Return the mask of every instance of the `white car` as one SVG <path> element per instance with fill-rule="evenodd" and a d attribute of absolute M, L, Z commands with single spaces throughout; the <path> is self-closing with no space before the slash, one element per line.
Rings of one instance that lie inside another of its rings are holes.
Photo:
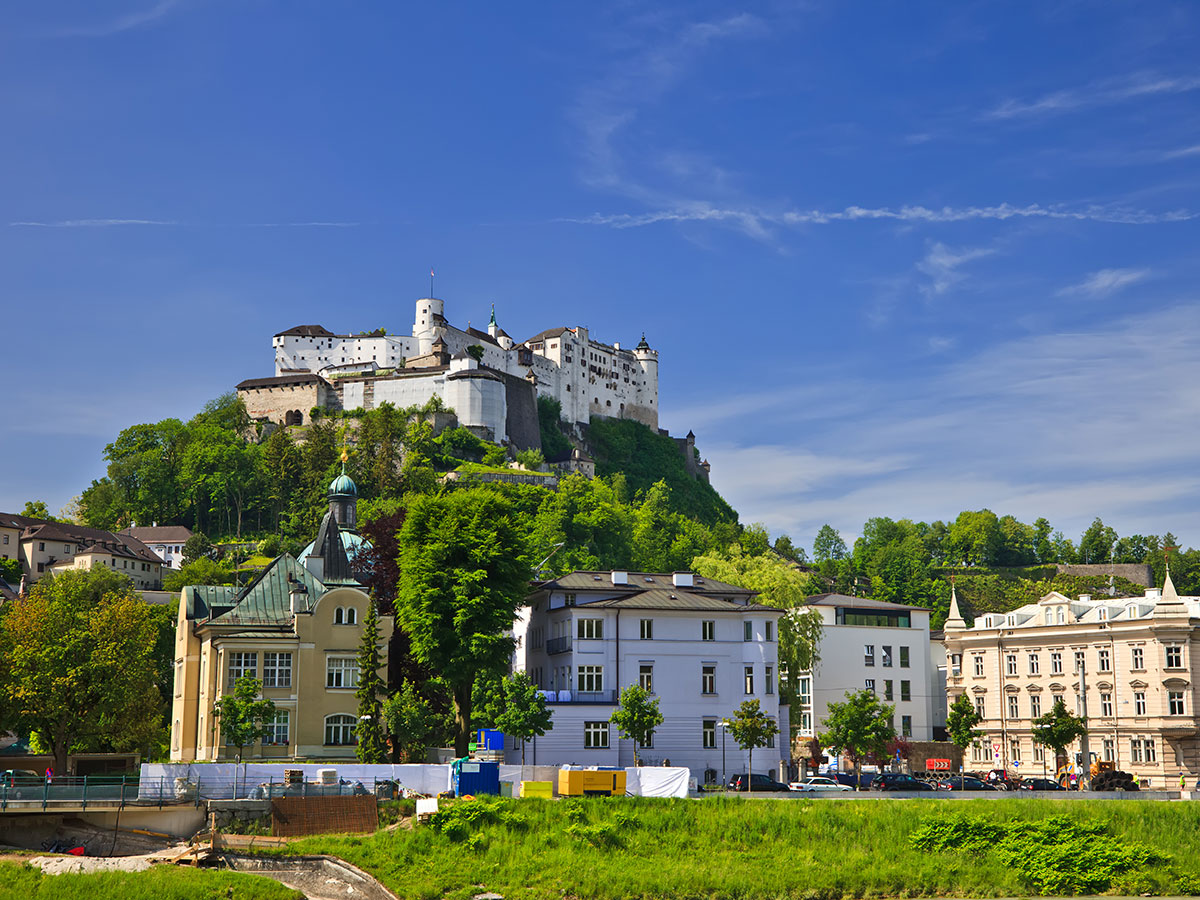
<path fill-rule="evenodd" d="M 818 776 L 812 776 L 799 781 L 789 783 L 789 790 L 803 792 L 833 791 L 837 792 L 852 791 L 851 787 L 828 777 Z"/>

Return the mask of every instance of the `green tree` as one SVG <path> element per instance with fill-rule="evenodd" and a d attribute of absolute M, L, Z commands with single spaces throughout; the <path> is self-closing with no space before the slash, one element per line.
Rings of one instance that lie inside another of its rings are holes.
<path fill-rule="evenodd" d="M 996 564 L 1001 554 L 1004 541 L 998 518 L 992 511 L 986 509 L 977 511 L 961 511 L 949 530 L 947 558 L 953 563 L 975 566 L 987 566 Z"/>
<path fill-rule="evenodd" d="M 975 728 L 982 719 L 966 693 L 960 693 L 948 710 L 946 722 L 946 731 L 952 743 L 962 752 L 975 741 L 982 737 L 983 733 Z"/>
<path fill-rule="evenodd" d="M 220 737 L 225 747 L 237 747 L 237 762 L 241 764 L 246 746 L 250 746 L 267 734 L 276 716 L 276 709 L 273 701 L 261 697 L 262 683 L 250 673 L 237 678 L 233 693 L 221 697 L 214 703 L 212 715 L 219 723 Z"/>
<path fill-rule="evenodd" d="M 0 560 L 0 577 L 10 584 L 14 588 L 18 586 L 23 573 L 19 560 L 5 558 Z"/>
<path fill-rule="evenodd" d="M 782 557 L 793 562 L 804 564 L 808 562 L 806 550 L 800 547 L 796 547 L 788 535 L 784 534 L 776 538 L 773 547 L 774 551 Z"/>
<path fill-rule="evenodd" d="M 892 721 L 895 706 L 882 704 L 873 691 L 865 689 L 853 692 L 846 692 L 844 702 L 830 702 L 825 722 L 826 732 L 820 739 L 822 744 L 846 756 L 854 767 L 857 776 L 860 772 L 861 761 L 871 756 L 879 757 L 885 753 L 888 742 L 895 738 L 896 734 Z"/>
<path fill-rule="evenodd" d="M 640 765 L 639 749 L 652 743 L 654 731 L 664 720 L 659 708 L 659 699 L 651 697 L 650 693 L 639 685 L 630 685 L 621 691 L 619 704 L 610 716 L 610 721 L 617 726 L 620 737 L 634 741 L 634 766 Z"/>
<path fill-rule="evenodd" d="M 1034 543 L 1037 562 L 1044 564 L 1054 562 L 1055 552 L 1051 541 L 1052 529 L 1049 521 L 1045 517 L 1040 517 L 1035 520 L 1033 527 L 1034 531 Z"/>
<path fill-rule="evenodd" d="M 93 480 L 90 486 L 84 489 L 80 497 L 80 522 L 86 526 L 108 530 L 116 530 L 128 524 L 127 512 L 117 487 L 107 476 L 99 480 Z"/>
<path fill-rule="evenodd" d="M 163 591 L 177 592 L 190 585 L 234 585 L 234 571 L 229 565 L 204 557 L 185 564 L 180 570 L 168 570 L 163 579 Z"/>
<path fill-rule="evenodd" d="M 731 718 L 727 720 L 726 729 L 740 747 L 748 752 L 748 760 L 746 788 L 749 792 L 752 772 L 752 757 L 754 749 L 766 746 L 778 730 L 776 721 L 761 708 L 759 700 L 745 700 L 734 712 Z"/>
<path fill-rule="evenodd" d="M 524 671 L 519 671 L 502 681 L 503 711 L 495 718 L 495 726 L 505 734 L 513 736 L 522 742 L 521 755 L 521 764 L 525 765 L 525 743 L 537 736 L 543 735 L 552 728 L 552 714 L 548 707 L 545 697 Z"/>
<path fill-rule="evenodd" d="M 571 453 L 572 445 L 563 433 L 560 423 L 561 419 L 561 403 L 556 399 L 546 396 L 539 395 L 537 399 L 539 424 L 542 449 L 546 459 L 553 462 L 559 462 L 567 458 Z"/>
<path fill-rule="evenodd" d="M 128 578 L 97 566 L 90 570 L 72 570 L 42 578 L 23 596 L 7 604 L 0 622 L 0 659 L 5 660 L 5 680 L 1 688 L 10 728 L 32 732 L 54 753 L 56 771 L 66 771 L 67 755 L 83 744 L 103 744 L 115 750 L 131 749 L 156 725 L 160 714 L 154 654 L 156 631 L 149 608 L 133 590 Z"/>
<path fill-rule="evenodd" d="M 1100 518 L 1096 517 L 1081 537 L 1078 548 L 1078 555 L 1085 564 L 1095 564 L 1109 562 L 1112 556 L 1113 547 L 1117 540 L 1117 535 L 1114 529 L 1104 524 Z"/>
<path fill-rule="evenodd" d="M 382 664 L 380 658 L 378 616 L 375 602 L 372 598 L 364 623 L 358 655 L 359 680 L 356 695 L 358 702 L 358 712 L 356 756 L 360 762 L 371 764 L 386 762 L 386 750 L 383 735 L 382 697 L 385 691 L 385 685 L 379 673 Z"/>
<path fill-rule="evenodd" d="M 440 718 L 428 699 L 422 695 L 415 682 L 405 679 L 399 691 L 390 695 L 383 704 L 382 713 L 387 731 L 392 737 L 394 756 L 405 762 L 423 762 L 428 747 L 433 746 L 433 740 L 439 729 Z"/>
<path fill-rule="evenodd" d="M 507 634 L 528 589 L 530 572 L 523 535 L 514 520 L 513 505 L 500 493 L 480 487 L 455 491 L 445 496 L 418 496 L 410 508 L 400 537 L 400 585 L 396 605 L 397 619 L 411 640 L 412 653 L 418 662 L 443 675 L 450 687 L 455 710 L 455 748 L 459 757 L 467 754 L 471 725 L 472 691 L 477 671 L 504 667 L 511 655 L 514 640 Z"/>
<path fill-rule="evenodd" d="M 217 550 L 212 541 L 202 532 L 196 531 L 185 542 L 182 549 L 182 562 L 184 566 L 202 559 L 216 560 Z"/>
<path fill-rule="evenodd" d="M 1056 760 L 1065 755 L 1066 748 L 1088 732 L 1085 719 L 1068 711 L 1062 699 L 1057 699 L 1052 708 L 1041 716 L 1033 720 L 1031 728 L 1034 742 L 1055 750 Z"/>
<path fill-rule="evenodd" d="M 819 563 L 843 559 L 847 553 L 847 545 L 838 532 L 830 524 L 825 524 L 819 530 L 814 540 L 813 547 L 813 559 Z"/>
<path fill-rule="evenodd" d="M 182 473 L 191 486 L 198 507 L 207 506 L 209 512 L 217 516 L 224 515 L 226 529 L 241 537 L 244 516 L 249 502 L 261 485 L 261 451 L 258 445 L 247 443 L 240 433 L 210 423 L 191 426 L 192 437 L 183 456 Z"/>
<path fill-rule="evenodd" d="M 44 501 L 38 500 L 36 501 L 27 501 L 21 511 L 20 515 L 31 518 L 39 519 L 47 521 L 58 521 L 50 515 L 47 505 Z"/>

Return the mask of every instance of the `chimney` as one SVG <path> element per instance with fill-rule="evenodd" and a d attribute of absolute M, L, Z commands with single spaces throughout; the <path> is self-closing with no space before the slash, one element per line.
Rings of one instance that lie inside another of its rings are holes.
<path fill-rule="evenodd" d="M 673 583 L 675 587 L 693 587 L 694 581 L 692 572 L 675 572 L 673 575 Z"/>
<path fill-rule="evenodd" d="M 307 589 L 305 585 L 296 579 L 293 574 L 289 572 L 287 578 L 287 584 L 289 593 L 290 609 L 291 614 L 295 615 L 300 612 L 303 601 L 307 593 Z"/>
<path fill-rule="evenodd" d="M 1090 594 L 1079 594 L 1079 601 L 1085 603 L 1090 602 L 1092 598 Z"/>
<path fill-rule="evenodd" d="M 611 581 L 614 586 L 619 585 L 629 585 L 628 571 L 614 570 L 611 573 Z"/>

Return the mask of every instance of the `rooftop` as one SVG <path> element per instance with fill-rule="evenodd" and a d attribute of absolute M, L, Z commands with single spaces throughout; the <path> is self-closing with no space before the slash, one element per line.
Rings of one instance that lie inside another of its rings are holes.
<path fill-rule="evenodd" d="M 804 604 L 811 606 L 842 607 L 858 609 L 867 609 L 905 611 L 919 611 L 930 612 L 928 608 L 912 606 L 877 600 L 865 597 L 856 597 L 835 593 L 823 593 L 807 597 Z"/>

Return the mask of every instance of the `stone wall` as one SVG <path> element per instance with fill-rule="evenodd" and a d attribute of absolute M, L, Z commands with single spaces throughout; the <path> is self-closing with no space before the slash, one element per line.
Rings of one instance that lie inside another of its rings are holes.
<path fill-rule="evenodd" d="M 329 396 L 334 393 L 321 381 L 302 384 L 277 386 L 238 388 L 238 397 L 245 403 L 250 419 L 265 418 L 282 425 L 307 424 L 311 421 L 310 409 L 317 406 L 324 408 L 328 406 Z M 289 419 L 289 414 L 300 413 L 299 422 Z"/>
<path fill-rule="evenodd" d="M 541 450 L 540 428 L 535 389 L 529 381 L 512 375 L 505 375 L 506 398 L 507 402 L 506 417 L 506 431 L 508 439 L 520 450 L 533 449 Z"/>
<path fill-rule="evenodd" d="M 1056 567 L 1059 574 L 1092 577 L 1107 577 L 1110 573 L 1115 576 L 1146 587 L 1155 587 L 1155 582 L 1152 567 L 1145 564 L 1080 564 L 1072 565 L 1058 564 Z"/>

